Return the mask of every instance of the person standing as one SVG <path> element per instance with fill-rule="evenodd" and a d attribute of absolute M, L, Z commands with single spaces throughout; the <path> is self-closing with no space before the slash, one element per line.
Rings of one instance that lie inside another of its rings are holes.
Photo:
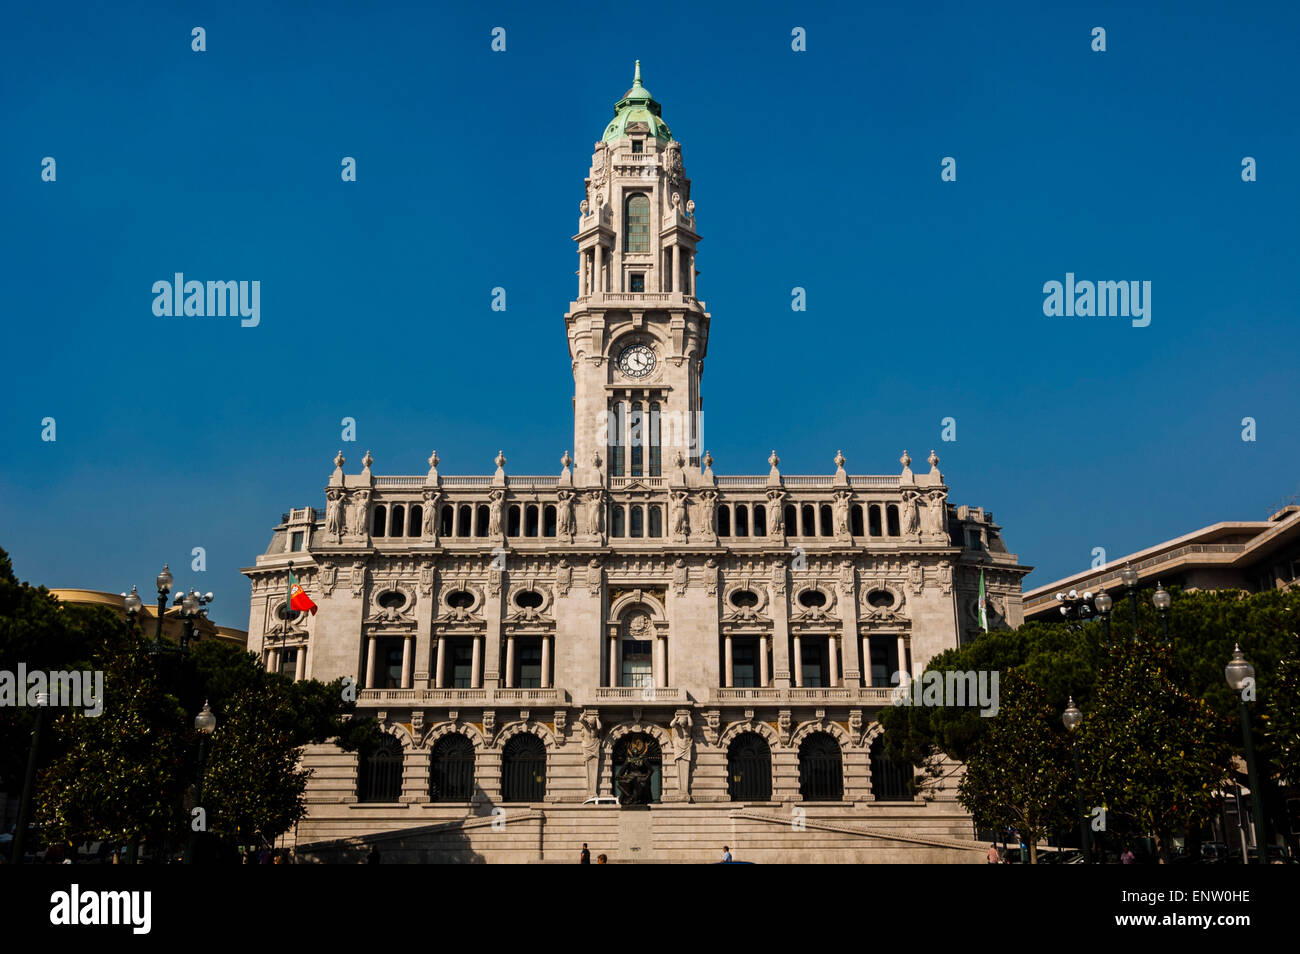
<path fill-rule="evenodd" d="M 988 851 L 986 855 L 987 864 L 999 864 L 1003 862 L 999 851 L 995 843 L 991 843 Z"/>
<path fill-rule="evenodd" d="M 1120 858 L 1121 864 L 1128 865 L 1136 863 L 1136 857 L 1131 848 L 1131 846 L 1126 846 L 1126 847 Z"/>
<path fill-rule="evenodd" d="M 724 845 L 722 857 L 722 863 L 728 863 L 732 862 L 733 858 L 728 846 Z"/>
<path fill-rule="evenodd" d="M 580 864 L 591 864 L 590 854 L 587 843 L 583 843 L 582 849 L 580 855 Z"/>

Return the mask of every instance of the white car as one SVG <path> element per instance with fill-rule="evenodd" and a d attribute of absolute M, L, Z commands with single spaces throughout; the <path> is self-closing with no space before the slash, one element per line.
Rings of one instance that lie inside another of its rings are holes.
<path fill-rule="evenodd" d="M 618 796 L 594 796 L 586 799 L 582 805 L 617 806 L 621 804 Z"/>

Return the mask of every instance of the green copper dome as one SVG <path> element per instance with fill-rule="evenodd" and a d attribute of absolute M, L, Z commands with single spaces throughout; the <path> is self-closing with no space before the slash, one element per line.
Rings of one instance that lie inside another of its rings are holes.
<path fill-rule="evenodd" d="M 671 130 L 661 117 L 661 106 L 642 85 L 639 59 L 636 63 L 633 85 L 615 106 L 616 115 L 606 128 L 601 141 L 607 142 L 629 136 L 628 125 L 638 123 L 643 124 L 644 131 L 660 140 L 668 141 L 672 139 Z"/>

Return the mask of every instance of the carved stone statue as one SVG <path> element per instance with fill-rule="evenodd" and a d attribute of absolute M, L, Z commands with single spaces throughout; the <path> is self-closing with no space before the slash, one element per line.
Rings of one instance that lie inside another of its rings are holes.
<path fill-rule="evenodd" d="M 642 805 L 649 804 L 651 797 L 651 781 L 653 773 L 652 759 L 654 755 L 654 747 L 644 736 L 634 735 L 625 738 L 622 743 L 623 762 L 614 781 L 615 788 L 623 805 Z"/>
<path fill-rule="evenodd" d="M 574 543 L 575 527 L 574 494 L 564 491 L 559 494 L 559 502 L 558 533 L 561 538 L 565 539 L 570 543 Z"/>
<path fill-rule="evenodd" d="M 332 538 L 336 544 L 341 543 L 341 539 L 344 532 L 344 518 L 343 495 L 342 491 L 332 489 L 327 492 L 326 525 L 325 529 L 327 538 Z"/>
<path fill-rule="evenodd" d="M 713 491 L 704 491 L 700 496 L 701 527 L 706 535 L 714 534 L 717 500 L 718 494 Z"/>
<path fill-rule="evenodd" d="M 684 491 L 674 491 L 670 498 L 672 534 L 676 537 L 686 537 L 689 533 L 689 521 L 686 503 L 689 495 Z"/>
<path fill-rule="evenodd" d="M 588 710 L 583 712 L 580 720 L 580 724 L 583 734 L 582 747 L 587 773 L 587 790 L 592 795 L 598 794 L 597 790 L 600 748 L 600 734 L 602 726 L 598 714 L 594 711 Z"/>
<path fill-rule="evenodd" d="M 502 514 L 504 502 L 504 491 L 495 490 L 490 495 L 488 535 L 494 539 L 499 539 L 502 534 Z"/>
<path fill-rule="evenodd" d="M 836 494 L 834 502 L 834 515 L 835 535 L 842 537 L 848 537 L 850 533 L 849 519 L 851 494 L 846 492 Z"/>
<path fill-rule="evenodd" d="M 434 491 L 424 493 L 424 503 L 422 533 L 425 539 L 436 539 L 436 533 L 438 504 L 442 493 Z"/>
<path fill-rule="evenodd" d="M 369 491 L 357 491 L 351 502 L 352 506 L 352 522 L 351 532 L 353 536 L 367 537 L 369 509 L 368 507 Z"/>
<path fill-rule="evenodd" d="M 682 797 L 687 798 L 689 794 L 689 774 L 694 752 L 693 723 L 690 713 L 686 710 L 678 710 L 670 724 L 670 728 L 674 733 L 674 760 L 677 767 L 679 792 Z"/>
<path fill-rule="evenodd" d="M 777 491 L 769 494 L 766 506 L 767 514 L 767 524 L 769 536 L 775 538 L 783 537 L 785 533 L 784 524 L 784 509 L 783 505 L 784 493 Z"/>
<path fill-rule="evenodd" d="M 603 493 L 597 490 L 588 492 L 586 510 L 588 533 L 597 537 L 603 536 L 604 530 L 604 506 Z"/>
<path fill-rule="evenodd" d="M 946 496 L 941 492 L 934 492 L 929 495 L 925 512 L 925 530 L 930 533 L 945 534 L 946 512 Z"/>
<path fill-rule="evenodd" d="M 902 509 L 901 531 L 904 536 L 918 533 L 920 528 L 915 493 L 905 493 Z"/>

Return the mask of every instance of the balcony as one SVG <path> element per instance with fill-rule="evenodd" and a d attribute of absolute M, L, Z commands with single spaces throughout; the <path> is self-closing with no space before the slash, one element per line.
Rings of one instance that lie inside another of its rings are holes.
<path fill-rule="evenodd" d="M 595 690 L 595 701 L 599 704 L 613 704 L 642 706 L 686 703 L 690 701 L 685 690 L 681 688 L 663 687 L 600 687 Z"/>
<path fill-rule="evenodd" d="M 804 704 L 823 703 L 840 703 L 878 706 L 891 705 L 892 687 L 795 687 L 785 688 L 761 687 L 727 688 L 711 689 L 710 701 L 716 703 L 736 703 L 740 702 Z"/>
<path fill-rule="evenodd" d="M 363 704 L 398 703 L 405 705 L 492 705 L 558 705 L 567 703 L 567 693 L 558 688 L 516 688 L 485 687 L 481 688 L 457 689 L 416 688 L 404 689 L 365 689 L 360 692 L 358 701 Z"/>

